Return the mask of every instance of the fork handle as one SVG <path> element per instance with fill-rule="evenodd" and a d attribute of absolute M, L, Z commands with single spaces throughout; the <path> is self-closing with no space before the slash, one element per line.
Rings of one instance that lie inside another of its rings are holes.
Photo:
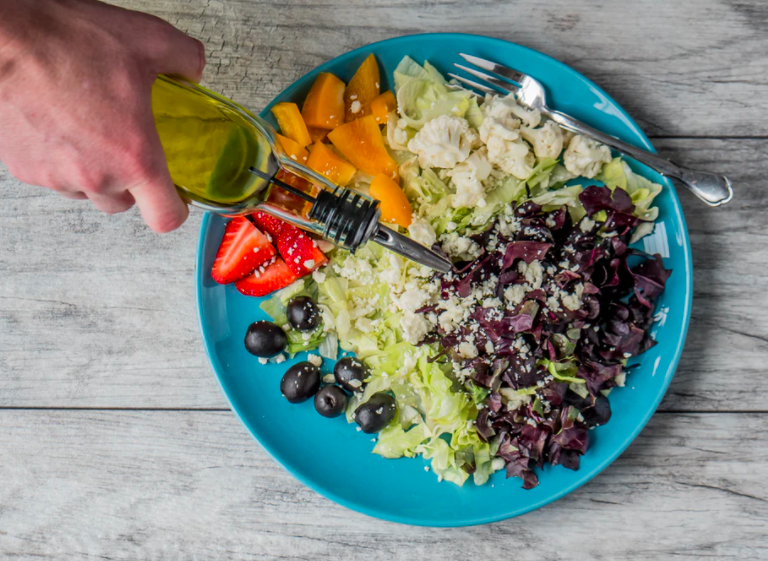
<path fill-rule="evenodd" d="M 567 130 L 590 137 L 651 167 L 663 175 L 676 179 L 684 185 L 700 199 L 710 206 L 715 207 L 729 202 L 733 196 L 732 182 L 725 176 L 703 171 L 698 171 L 678 166 L 671 161 L 658 155 L 629 144 L 602 132 L 566 114 L 552 110 L 542 110 L 543 114 Z"/>

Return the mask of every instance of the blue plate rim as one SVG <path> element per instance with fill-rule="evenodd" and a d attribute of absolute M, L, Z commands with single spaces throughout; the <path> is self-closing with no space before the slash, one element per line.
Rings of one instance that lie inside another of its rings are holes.
<path fill-rule="evenodd" d="M 622 454 L 648 423 L 665 395 L 680 361 L 690 322 L 692 304 L 693 284 L 690 239 L 687 226 L 676 190 L 668 178 L 662 176 L 662 185 L 669 189 L 674 203 L 675 214 L 684 235 L 683 252 L 686 278 L 683 328 L 680 332 L 674 355 L 666 370 L 664 381 L 651 405 L 638 424 L 626 435 L 621 445 L 616 447 L 604 460 L 570 484 L 545 499 L 495 515 L 452 521 L 396 514 L 373 507 L 361 506 L 338 495 L 332 488 L 315 482 L 281 461 L 280 454 L 258 438 L 258 430 L 247 422 L 235 407 L 231 398 L 221 381 L 218 360 L 210 347 L 202 316 L 203 246 L 211 214 L 206 212 L 201 222 L 195 262 L 195 295 L 198 323 L 204 349 L 217 382 L 229 405 L 230 409 L 252 436 L 274 461 L 304 485 L 325 497 L 347 508 L 375 518 L 403 524 L 431 527 L 462 527 L 486 524 L 508 519 L 530 512 L 558 500 L 582 486 L 601 473 Z M 418 37 L 425 39 L 435 38 L 472 37 L 495 43 L 514 46 L 537 56 L 547 59 L 566 72 L 574 75 L 596 90 L 618 109 L 625 122 L 639 136 L 644 148 L 656 153 L 655 149 L 643 131 L 621 105 L 596 84 L 571 67 L 537 50 L 506 40 L 468 33 L 427 33 L 405 35 L 368 44 L 347 52 L 324 63 L 300 77 L 271 100 L 259 114 L 264 118 L 280 96 L 288 95 L 300 87 L 299 82 L 317 74 L 344 60 L 363 54 L 371 48 L 394 44 Z"/>

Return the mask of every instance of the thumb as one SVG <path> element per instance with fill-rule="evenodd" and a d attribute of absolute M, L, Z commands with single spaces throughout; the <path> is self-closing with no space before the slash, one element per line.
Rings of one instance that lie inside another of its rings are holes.
<path fill-rule="evenodd" d="M 166 24 L 165 31 L 159 34 L 148 46 L 150 59 L 152 60 L 155 72 L 162 74 L 177 74 L 197 83 L 201 80 L 206 61 L 204 44 L 198 40 L 190 37 L 170 24 Z"/>

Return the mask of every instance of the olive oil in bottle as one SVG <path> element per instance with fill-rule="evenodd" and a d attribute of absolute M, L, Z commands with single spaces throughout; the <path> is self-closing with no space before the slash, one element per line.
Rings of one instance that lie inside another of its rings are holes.
<path fill-rule="evenodd" d="M 248 120 L 253 117 L 247 110 L 216 94 L 183 79 L 160 75 L 153 86 L 152 103 L 155 122 L 163 148 L 172 180 L 182 195 L 207 208 L 253 207 L 267 197 L 269 190 L 268 183 L 248 170 L 252 167 L 272 175 L 278 170 L 268 141 Z"/>
<path fill-rule="evenodd" d="M 171 176 L 180 194 L 197 206 L 226 215 L 243 215 L 259 209 L 332 241 L 339 246 L 352 250 L 371 240 L 420 263 L 447 272 L 451 270 L 451 260 L 380 224 L 379 202 L 361 193 L 335 185 L 325 177 L 288 157 L 277 144 L 270 125 L 233 102 L 181 78 L 159 75 L 152 88 L 152 105 L 155 122 Z"/>

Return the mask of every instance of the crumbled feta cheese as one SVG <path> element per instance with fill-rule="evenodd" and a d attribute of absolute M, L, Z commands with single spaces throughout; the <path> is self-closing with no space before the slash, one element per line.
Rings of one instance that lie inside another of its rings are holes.
<path fill-rule="evenodd" d="M 510 206 L 505 207 L 503 211 L 499 216 L 497 229 L 499 234 L 505 237 L 510 237 L 520 230 L 520 221 L 514 214 L 513 208 Z"/>
<path fill-rule="evenodd" d="M 434 229 L 429 222 L 421 218 L 414 218 L 408 228 L 408 233 L 413 240 L 427 247 L 431 247 L 436 241 L 437 237 Z"/>
<path fill-rule="evenodd" d="M 259 363 L 263 365 L 268 363 L 268 359 L 263 357 L 259 357 L 258 360 Z"/>
<path fill-rule="evenodd" d="M 460 236 L 455 231 L 447 234 L 443 234 L 440 238 L 442 251 L 453 257 L 468 260 L 472 260 L 481 254 L 482 248 L 474 241 L 469 238 Z"/>
<path fill-rule="evenodd" d="M 358 113 L 361 109 L 362 108 L 362 104 L 357 100 L 353 100 L 350 106 L 350 111 L 354 114 Z"/>
<path fill-rule="evenodd" d="M 306 360 L 318 368 L 322 366 L 323 360 L 321 356 L 314 354 L 309 354 Z"/>
<path fill-rule="evenodd" d="M 273 359 L 276 364 L 279 364 L 285 361 L 286 359 L 284 354 L 280 353 Z"/>
<path fill-rule="evenodd" d="M 326 281 L 326 273 L 319 270 L 315 270 L 312 274 L 313 279 L 316 283 L 321 284 Z"/>
<path fill-rule="evenodd" d="M 406 290 L 399 296 L 392 296 L 392 300 L 399 310 L 414 312 L 424 306 L 431 299 L 431 294 L 422 288 L 414 287 Z"/>
<path fill-rule="evenodd" d="M 403 332 L 403 337 L 405 341 L 414 345 L 420 342 L 430 330 L 430 326 L 425 317 L 421 314 L 416 314 L 412 312 L 404 312 L 400 320 L 400 325 Z"/>
<path fill-rule="evenodd" d="M 554 296 L 549 296 L 546 301 L 547 308 L 552 311 L 554 312 L 561 311 L 560 304 L 559 300 Z"/>
<path fill-rule="evenodd" d="M 447 333 L 453 332 L 460 324 L 469 319 L 472 303 L 464 301 L 460 301 L 455 296 L 451 295 L 448 300 L 440 301 L 438 305 L 443 311 L 438 317 L 438 322 L 441 329 Z"/>
<path fill-rule="evenodd" d="M 482 302 L 482 306 L 485 308 L 500 308 L 502 305 L 501 299 L 495 297 L 493 298 L 487 298 Z"/>
<path fill-rule="evenodd" d="M 468 342 L 461 342 L 458 347 L 458 351 L 461 356 L 466 359 L 472 359 L 478 356 L 478 351 L 477 347 L 473 344 Z"/>
<path fill-rule="evenodd" d="M 364 259 L 359 259 L 352 255 L 348 255 L 341 266 L 337 264 L 333 265 L 334 272 L 340 276 L 349 280 L 355 280 L 364 283 L 374 282 L 372 265 Z"/>
<path fill-rule="evenodd" d="M 384 282 L 392 286 L 399 284 L 402 270 L 403 259 L 391 252 L 388 255 L 389 267 L 379 274 L 379 278 Z"/>
<path fill-rule="evenodd" d="M 593 229 L 595 225 L 595 221 L 591 220 L 589 217 L 585 216 L 581 221 L 579 226 L 581 231 L 585 232 L 589 232 Z"/>
<path fill-rule="evenodd" d="M 621 373 L 617 375 L 614 379 L 618 387 L 623 387 L 625 386 L 626 378 L 626 374 L 623 370 Z"/>
<path fill-rule="evenodd" d="M 538 260 L 534 260 L 528 266 L 522 259 L 518 264 L 518 272 L 523 275 L 525 279 L 531 286 L 533 290 L 539 289 L 542 285 L 544 272 L 541 264 Z"/>
<path fill-rule="evenodd" d="M 577 310 L 581 308 L 582 304 L 581 296 L 582 296 L 584 287 L 582 283 L 579 283 L 575 285 L 573 294 L 565 294 L 562 298 L 563 306 L 572 311 Z"/>

